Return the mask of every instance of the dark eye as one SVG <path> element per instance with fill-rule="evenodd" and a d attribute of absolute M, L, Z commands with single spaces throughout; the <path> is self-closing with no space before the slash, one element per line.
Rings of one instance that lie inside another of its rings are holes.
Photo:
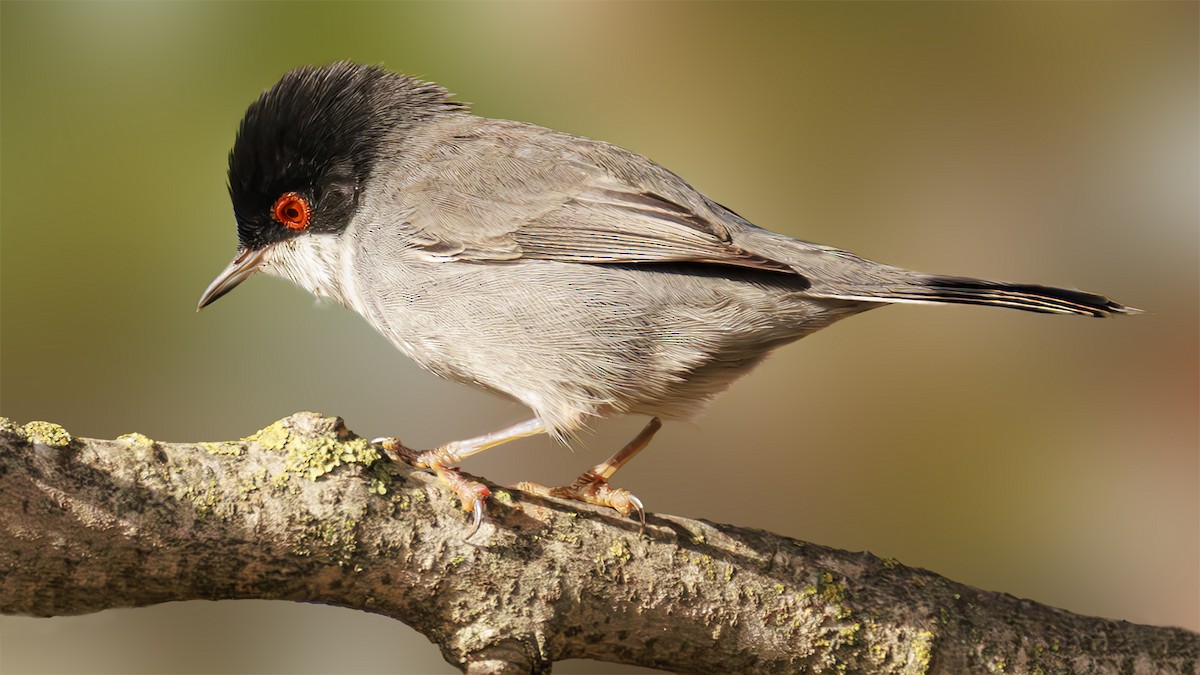
<path fill-rule="evenodd" d="M 308 227 L 311 215 L 311 208 L 306 198 L 296 192 L 288 192 L 279 197 L 273 208 L 273 215 L 276 220 L 289 229 L 296 230 L 303 230 Z"/>

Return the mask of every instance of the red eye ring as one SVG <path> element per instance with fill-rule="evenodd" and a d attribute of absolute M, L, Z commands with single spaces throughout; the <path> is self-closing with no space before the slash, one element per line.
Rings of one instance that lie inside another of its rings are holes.
<path fill-rule="evenodd" d="M 280 196 L 275 203 L 273 209 L 273 216 L 276 220 L 289 229 L 296 230 L 303 230 L 308 227 L 311 215 L 311 208 L 306 198 L 296 192 L 289 192 Z"/>

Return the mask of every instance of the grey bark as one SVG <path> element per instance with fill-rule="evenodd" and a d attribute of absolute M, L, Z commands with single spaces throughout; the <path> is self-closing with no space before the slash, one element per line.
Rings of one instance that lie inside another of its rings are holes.
<path fill-rule="evenodd" d="M 392 462 L 333 418 L 300 412 L 238 442 L 163 444 L 135 434 L 114 440 L 73 439 L 56 424 L 0 422 L 0 613 L 51 617 L 188 599 L 255 598 L 325 603 L 379 613 L 405 622 L 439 645 L 446 660 L 467 672 L 546 672 L 560 659 L 585 658 L 688 672 L 893 672 L 1196 673 L 1200 662 L 1200 635 L 1188 631 L 1084 617 L 1014 597 L 980 590 L 864 553 L 842 551 L 753 530 L 651 513 L 644 533 L 635 522 L 590 507 L 496 488 L 486 523 L 472 541 L 462 541 L 469 522 L 455 498 L 426 474 Z"/>

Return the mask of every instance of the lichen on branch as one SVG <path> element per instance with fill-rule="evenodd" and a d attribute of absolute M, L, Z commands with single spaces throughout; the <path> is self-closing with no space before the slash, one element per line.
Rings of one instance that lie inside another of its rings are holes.
<path fill-rule="evenodd" d="M 198 598 L 262 598 L 326 603 L 383 614 L 405 622 L 435 641 L 448 661 L 469 672 L 545 672 L 559 659 L 588 658 L 691 672 L 1124 672 L 1195 673 L 1200 659 L 1200 636 L 1180 629 L 1149 627 L 1082 616 L 968 586 L 865 553 L 842 551 L 758 531 L 651 513 L 644 533 L 636 523 L 588 506 L 494 487 L 488 519 L 478 535 L 464 542 L 467 520 L 454 497 L 424 473 L 394 463 L 336 418 L 299 412 L 237 442 L 161 443 L 135 433 L 112 440 L 77 439 L 55 423 L 0 421 L 0 613 L 51 616 Z"/>

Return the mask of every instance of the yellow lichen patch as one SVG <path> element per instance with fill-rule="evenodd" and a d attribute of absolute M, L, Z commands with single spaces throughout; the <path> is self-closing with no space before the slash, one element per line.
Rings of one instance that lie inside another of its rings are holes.
<path fill-rule="evenodd" d="M 386 481 L 377 477 L 371 479 L 370 488 L 371 492 L 380 495 L 386 495 L 388 490 Z"/>
<path fill-rule="evenodd" d="M 846 644 L 851 645 L 855 643 L 857 634 L 861 631 L 862 627 L 861 623 L 855 621 L 855 623 L 845 626 L 839 629 L 840 635 Z"/>
<path fill-rule="evenodd" d="M 829 572 L 825 572 L 820 579 L 820 595 L 822 600 L 831 605 L 840 605 L 844 600 L 845 587 L 834 579 L 833 575 Z"/>
<path fill-rule="evenodd" d="M 717 575 L 714 560 L 708 555 L 699 554 L 694 556 L 687 556 L 686 559 L 694 565 L 701 569 L 709 579 L 715 580 Z"/>
<path fill-rule="evenodd" d="M 917 673 L 924 673 L 928 672 L 932 657 L 932 649 L 934 634 L 930 631 L 924 630 L 918 632 L 912 643 L 912 661 Z"/>
<path fill-rule="evenodd" d="M 573 531 L 569 530 L 562 531 L 556 530 L 553 534 L 553 538 L 559 541 L 570 544 L 578 544 L 580 541 L 580 536 Z"/>
<path fill-rule="evenodd" d="M 122 441 L 136 448 L 151 449 L 156 445 L 155 441 L 140 433 L 134 432 L 118 436 L 117 440 Z"/>
<path fill-rule="evenodd" d="M 38 421 L 32 421 L 24 425 L 23 429 L 26 435 L 31 441 L 58 448 L 66 447 L 73 441 L 70 435 L 62 426 L 50 422 Z"/>
<path fill-rule="evenodd" d="M 345 566 L 351 559 L 358 547 L 357 533 L 358 521 L 351 518 L 343 520 L 323 520 L 316 527 L 316 537 L 324 544 L 335 551 L 338 558 L 338 565 Z"/>
<path fill-rule="evenodd" d="M 846 589 L 844 585 L 836 580 L 832 572 L 826 571 L 818 576 L 816 586 L 807 586 L 801 591 L 799 598 L 803 603 L 807 600 L 810 604 L 814 600 L 825 607 L 824 611 L 840 621 L 844 621 L 851 618 L 853 613 L 849 606 L 845 605 L 846 597 Z"/>
<path fill-rule="evenodd" d="M 608 550 L 608 557 L 622 563 L 630 561 L 631 553 L 629 549 L 623 541 L 617 540 L 612 543 Z"/>
<path fill-rule="evenodd" d="M 284 451 L 292 435 L 286 425 L 286 420 L 280 420 L 259 431 L 255 434 L 242 440 L 255 441 L 265 449 L 278 452 Z"/>
<path fill-rule="evenodd" d="M 401 494 L 399 499 L 394 501 L 398 508 L 405 510 L 411 509 L 415 503 L 422 502 L 426 502 L 427 498 L 423 491 L 408 491 Z"/>
<path fill-rule="evenodd" d="M 185 489 L 184 494 L 194 507 L 199 514 L 206 515 L 214 511 L 218 505 L 222 500 L 222 495 L 219 489 L 218 484 L 215 480 L 210 480 L 208 483 L 200 487 L 194 485 L 190 485 Z"/>
<path fill-rule="evenodd" d="M 10 419 L 5 417 L 0 417 L 0 432 L 11 434 L 23 434 L 23 431 L 20 426 L 15 423 Z"/>
<path fill-rule="evenodd" d="M 302 475 L 314 481 L 337 467 L 348 464 L 357 464 L 369 467 L 382 458 L 380 452 L 366 440 L 361 438 L 337 439 L 326 436 L 308 436 L 291 433 L 285 419 L 267 427 L 247 439 L 256 442 L 265 449 L 284 454 L 287 472 Z M 387 473 L 379 473 L 373 478 L 371 490 L 383 495 L 387 489 L 388 477 Z"/>

